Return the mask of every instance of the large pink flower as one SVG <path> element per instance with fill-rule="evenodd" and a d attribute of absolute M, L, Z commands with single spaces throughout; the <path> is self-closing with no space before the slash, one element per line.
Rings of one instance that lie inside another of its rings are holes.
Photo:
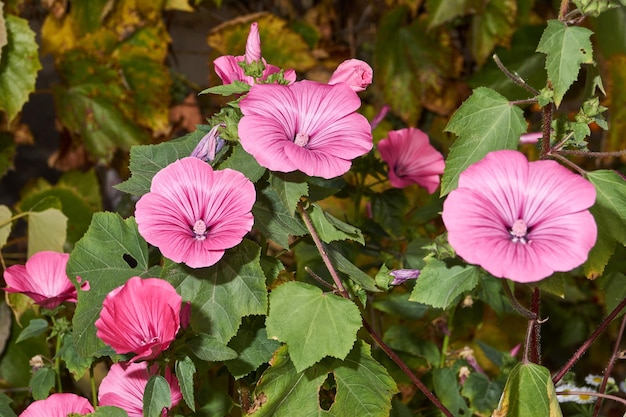
<path fill-rule="evenodd" d="M 76 289 L 66 274 L 66 270 L 69 254 L 49 251 L 36 252 L 24 265 L 14 265 L 6 269 L 4 273 L 4 278 L 8 286 L 4 291 L 24 293 L 38 304 L 47 309 L 53 309 L 65 301 L 77 302 L 77 293 Z"/>
<path fill-rule="evenodd" d="M 508 278 L 518 282 L 533 282 L 548 277 L 555 271 L 569 271 L 583 263 L 596 240 L 597 230 L 594 218 L 587 209 L 594 203 L 596 192 L 592 184 L 553 161 L 528 162 L 521 152 L 504 150 L 489 153 L 484 159 L 470 166 L 460 175 L 458 188 L 450 193 L 443 205 L 443 220 L 448 231 L 449 242 L 459 255 L 468 262 L 480 265 L 494 276 Z"/>
<path fill-rule="evenodd" d="M 44 400 L 39 400 L 31 403 L 18 417 L 66 417 L 70 414 L 78 414 L 82 415 L 95 412 L 90 402 L 85 398 L 72 393 L 54 393 Z"/>
<path fill-rule="evenodd" d="M 157 173 L 152 180 L 151 191 L 140 198 L 136 205 L 135 215 L 139 231 L 146 241 L 159 248 L 164 256 L 178 263 L 183 262 L 193 268 L 207 267 L 219 262 L 226 250 L 239 244 L 251 229 L 254 221 L 251 210 L 256 198 L 254 186 L 244 175 L 237 171 L 229 169 L 214 171 L 211 166 L 197 158 L 187 157 L 174 162 Z"/>
<path fill-rule="evenodd" d="M 239 122 L 238 131 L 242 146 L 246 151 L 254 156 L 259 164 L 273 171 L 288 172 L 299 170 L 311 176 L 331 178 L 344 174 L 351 168 L 351 160 L 368 152 L 372 147 L 372 138 L 370 126 L 366 118 L 355 112 L 361 104 L 359 97 L 347 84 L 341 83 L 332 86 L 311 81 L 301 81 L 288 86 L 280 85 L 255 85 L 240 103 L 240 107 L 244 116 Z"/>
<path fill-rule="evenodd" d="M 415 183 L 427 189 L 432 194 L 440 184 L 440 177 L 444 170 L 445 165 L 443 157 L 429 142 L 428 136 L 420 130 L 415 128 L 406 128 L 389 132 L 388 137 L 379 142 L 378 149 L 382 158 L 389 166 L 388 174 L 391 185 L 397 188 L 403 188 L 411 184 Z"/>
<path fill-rule="evenodd" d="M 113 348 L 119 354 L 136 353 L 132 360 L 147 359 L 154 359 L 164 350 L 168 348 L 170 344 L 175 338 L 180 326 L 180 316 L 182 300 L 172 285 L 163 279 L 132 277 L 124 285 L 113 290 L 105 298 L 99 318 L 95 322 L 98 337 Z"/>
<path fill-rule="evenodd" d="M 121 408 L 126 411 L 129 417 L 143 417 L 143 398 L 146 386 L 151 376 L 157 372 L 158 368 L 154 364 L 149 370 L 147 362 L 142 362 L 138 363 L 117 363 L 112 365 L 109 371 L 100 384 L 98 396 L 100 406 L 115 406 Z M 171 408 L 175 406 L 181 401 L 182 396 L 179 384 L 177 379 L 171 372 L 169 368 L 166 368 L 165 379 L 169 383 L 172 402 Z M 163 416 L 167 416 L 167 408 L 162 411 Z"/>
<path fill-rule="evenodd" d="M 248 64 L 261 60 L 265 67 L 259 80 L 266 80 L 268 76 L 281 72 L 281 68 L 268 64 L 261 56 L 261 45 L 257 22 L 251 24 L 250 32 L 247 39 L 245 55 L 235 56 L 228 55 L 219 57 L 214 60 L 214 68 L 218 77 L 222 80 L 223 84 L 230 84 L 236 81 L 240 81 L 250 85 L 255 85 L 255 78 L 245 75 L 243 68 L 238 64 L 244 62 Z M 296 81 L 296 75 L 295 70 L 291 69 L 284 72 L 284 79 L 292 83 Z"/>

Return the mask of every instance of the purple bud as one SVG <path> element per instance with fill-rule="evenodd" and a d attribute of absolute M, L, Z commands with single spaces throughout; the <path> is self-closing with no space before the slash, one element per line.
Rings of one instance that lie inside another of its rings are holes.
<path fill-rule="evenodd" d="M 192 157 L 196 157 L 206 162 L 212 162 L 215 158 L 216 154 L 222 149 L 225 144 L 225 140 L 219 137 L 218 130 L 221 127 L 225 127 L 225 124 L 218 124 L 211 129 L 199 142 L 191 154 Z"/>
<path fill-rule="evenodd" d="M 422 271 L 413 269 L 397 269 L 399 270 L 394 270 L 389 273 L 395 278 L 390 284 L 393 285 L 400 285 L 405 281 L 411 279 L 417 279 Z"/>

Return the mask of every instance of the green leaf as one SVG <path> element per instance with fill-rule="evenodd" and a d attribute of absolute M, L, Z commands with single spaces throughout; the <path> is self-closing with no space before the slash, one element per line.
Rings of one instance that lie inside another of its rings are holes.
<path fill-rule="evenodd" d="M 508 46 L 511 37 L 516 29 L 515 25 L 517 14 L 517 0 L 491 0 L 484 2 L 480 1 L 475 3 L 477 6 L 472 18 L 472 26 L 471 30 L 472 34 L 470 48 L 478 64 L 482 65 L 491 54 L 496 45 L 503 45 Z"/>
<path fill-rule="evenodd" d="M 308 184 L 304 181 L 305 177 L 298 173 L 290 173 L 286 174 L 282 173 L 272 172 L 269 177 L 269 183 L 271 188 L 275 190 L 284 205 L 289 211 L 294 212 L 301 197 L 308 195 Z"/>
<path fill-rule="evenodd" d="M 230 84 L 223 85 L 219 85 L 207 88 L 198 93 L 199 95 L 208 94 L 215 94 L 223 96 L 229 96 L 235 94 L 242 94 L 246 93 L 250 90 L 250 86 L 246 83 L 239 81 L 235 80 Z"/>
<path fill-rule="evenodd" d="M 264 315 L 267 311 L 267 291 L 265 285 L 265 277 L 259 263 L 260 249 L 255 243 L 245 239 L 240 245 L 227 251 L 222 259 L 214 267 L 194 269 L 166 260 L 163 270 L 162 277 L 175 286 L 184 300 L 188 300 L 192 303 L 191 326 L 194 331 L 205 333 L 214 337 L 225 345 L 236 333 L 244 316 L 259 314 Z"/>
<path fill-rule="evenodd" d="M 301 219 L 295 216 L 293 212 L 288 210 L 283 203 L 276 191 L 269 187 L 257 192 L 257 200 L 254 205 L 252 211 L 255 221 L 255 228 L 259 229 L 264 236 L 272 240 L 284 248 L 289 248 L 289 236 L 301 236 L 307 234 L 308 232 Z"/>
<path fill-rule="evenodd" d="M 547 54 L 546 69 L 554 91 L 554 101 L 558 108 L 565 94 L 575 80 L 577 79 L 581 64 L 594 62 L 590 37 L 593 32 L 586 28 L 578 26 L 569 26 L 557 20 L 549 20 L 548 25 L 537 47 L 537 51 Z"/>
<path fill-rule="evenodd" d="M 319 235 L 322 241 L 329 243 L 333 241 L 345 240 L 349 239 L 357 242 L 364 246 L 365 242 L 361 230 L 336 218 L 323 210 L 318 204 L 312 204 L 310 210 L 310 216 L 316 231 Z"/>
<path fill-rule="evenodd" d="M 397 351 L 409 353 L 417 357 L 422 358 L 426 361 L 426 366 L 431 366 L 439 364 L 441 354 L 437 346 L 430 340 L 418 336 L 410 329 L 403 325 L 392 325 L 385 331 L 383 340 L 388 346 Z"/>
<path fill-rule="evenodd" d="M 331 356 L 343 359 L 349 353 L 356 339 L 356 333 L 362 324 L 360 313 L 357 306 L 351 301 L 333 294 L 325 294 L 318 288 L 311 285 L 299 282 L 288 282 L 274 289 L 270 295 L 270 310 L 266 322 L 268 337 L 285 342 L 289 346 L 291 359 L 298 373 L 311 366 L 326 356 Z"/>
<path fill-rule="evenodd" d="M 287 346 L 282 346 L 275 354 L 271 362 L 272 366 L 265 371 L 255 389 L 255 395 L 254 402 L 259 406 L 252 408 L 247 416 L 262 417 L 318 417 L 323 414 L 318 399 L 320 387 L 326 378 L 328 371 L 327 367 L 322 364 L 316 365 L 307 369 L 303 372 L 298 372 L 290 359 Z"/>
<path fill-rule="evenodd" d="M 8 42 L 6 25 L 4 17 L 4 6 L 3 2 L 0 1 L 0 61 L 1 63 L 2 54 L 2 50 L 4 47 Z"/>
<path fill-rule="evenodd" d="M 460 389 L 457 378 L 453 369 L 448 367 L 444 368 L 437 368 L 433 370 L 433 384 L 435 393 L 440 400 L 451 412 L 455 416 L 470 416 L 471 413 L 464 399 L 460 394 Z"/>
<path fill-rule="evenodd" d="M 478 411 L 486 415 L 493 411 L 498 405 L 499 400 L 502 394 L 504 387 L 503 383 L 496 381 L 490 381 L 488 377 L 484 374 L 479 372 L 472 372 L 463 384 L 462 395 L 469 399 L 472 410 Z"/>
<path fill-rule="evenodd" d="M 5 15 L 6 38 L 7 44 L 1 47 L 0 66 L 0 110 L 5 110 L 9 123 L 14 119 L 28 100 L 29 95 L 35 90 L 35 83 L 38 71 L 42 68 L 38 54 L 38 45 L 35 40 L 35 33 L 30 29 L 28 21 L 12 15 Z"/>
<path fill-rule="evenodd" d="M 111 7 L 110 0 L 91 0 L 87 2 L 79 2 L 71 7 L 69 11 L 72 18 L 73 27 L 77 30 L 77 35 L 82 37 L 92 32 L 94 32 L 102 26 L 103 21 Z"/>
<path fill-rule="evenodd" d="M 558 402 L 554 386 L 548 369 L 539 365 L 530 363 L 519 363 L 510 373 L 497 409 L 493 414 L 497 416 L 518 417 L 540 416 L 553 417 L 561 417 L 562 415 Z"/>
<path fill-rule="evenodd" d="M 478 268 L 472 265 L 462 266 L 455 266 L 448 268 L 444 262 L 434 259 L 428 262 L 424 268 L 423 268 L 409 299 L 413 301 L 419 302 L 433 306 L 433 307 L 446 309 L 461 295 L 475 288 L 479 281 L 480 273 Z"/>
<path fill-rule="evenodd" d="M 126 411 L 118 407 L 114 406 L 99 406 L 94 413 L 87 414 L 86 416 L 93 417 L 129 417 Z"/>
<path fill-rule="evenodd" d="M 67 273 L 71 280 L 77 284 L 76 278 L 80 277 L 83 282 L 88 281 L 90 286 L 89 291 L 78 291 L 78 299 L 76 311 L 73 317 L 74 338 L 78 352 L 84 357 L 92 356 L 100 349 L 104 347 L 103 343 L 96 335 L 95 322 L 99 316 L 103 301 L 107 294 L 112 290 L 122 285 L 130 278 L 134 276 L 146 277 L 150 275 L 148 268 L 148 249 L 147 244 L 139 234 L 137 229 L 137 225 L 134 218 L 123 219 L 117 214 L 104 212 L 94 214 L 91 224 L 86 234 L 76 245 L 70 256 L 67 268 Z M 126 260 L 132 258 L 136 262 L 132 268 Z"/>
<path fill-rule="evenodd" d="M 371 347 L 362 341 L 358 341 L 353 349 L 343 361 L 335 360 L 330 363 L 337 386 L 337 391 L 334 403 L 329 410 L 330 416 L 377 416 L 384 417 L 388 416 L 391 409 L 391 398 L 398 390 L 394 381 L 389 375 L 386 369 L 371 357 Z"/>
<path fill-rule="evenodd" d="M 255 158 L 244 150 L 242 146 L 233 146 L 233 152 L 228 158 L 219 165 L 219 169 L 231 168 L 242 173 L 251 181 L 255 183 L 263 176 L 266 170 L 265 168 L 259 165 Z"/>
<path fill-rule="evenodd" d="M 498 93 L 488 88 L 481 87 L 474 90 L 473 94 L 468 98 L 454 114 L 446 127 L 446 131 L 457 134 L 458 138 L 450 150 L 442 179 L 441 196 L 445 195 L 457 187 L 459 176 L 468 166 L 480 160 L 489 152 L 504 149 L 516 149 L 519 142 L 519 136 L 527 130 L 527 125 L 520 108 L 510 104 L 506 98 Z"/>
<path fill-rule="evenodd" d="M 149 193 L 152 179 L 157 172 L 179 159 L 190 156 L 195 147 L 201 139 L 208 131 L 199 126 L 195 131 L 175 140 L 161 143 L 156 145 L 151 145 L 133 146 L 130 151 L 130 161 L 129 168 L 132 176 L 127 180 L 115 186 L 118 190 L 138 196 Z"/>
<path fill-rule="evenodd" d="M 31 389 L 33 398 L 36 400 L 42 400 L 47 398 L 51 389 L 55 386 L 55 379 L 56 373 L 52 368 L 44 366 L 36 371 L 33 375 L 29 384 L 29 386 Z"/>
<path fill-rule="evenodd" d="M 372 292 L 379 292 L 381 291 L 376 285 L 375 279 L 364 272 L 343 256 L 340 252 L 329 247 L 327 247 L 328 255 L 332 263 L 337 269 L 339 271 L 346 274 L 356 283 L 366 290 Z"/>
<path fill-rule="evenodd" d="M 371 305 L 375 308 L 386 313 L 410 320 L 417 320 L 423 317 L 431 308 L 427 305 L 410 301 L 409 299 L 410 293 L 393 292 L 386 294 L 385 298 L 375 300 Z"/>
<path fill-rule="evenodd" d="M 48 330 L 49 326 L 47 320 L 43 319 L 34 319 L 30 321 L 28 326 L 21 331 L 15 343 L 19 343 L 30 338 L 38 336 Z"/>
<path fill-rule="evenodd" d="M 38 252 L 47 250 L 48 251 L 63 252 L 67 229 L 67 217 L 58 209 L 51 208 L 40 212 L 30 212 L 28 218 L 28 257 Z"/>
<path fill-rule="evenodd" d="M 611 272 L 600 278 L 598 283 L 604 292 L 605 298 L 605 305 L 607 312 L 607 314 L 617 307 L 626 297 L 626 275 L 619 272 Z M 626 312 L 624 309 L 618 314 L 617 318 Z"/>
<path fill-rule="evenodd" d="M 161 417 L 163 408 L 170 408 L 172 401 L 170 387 L 166 379 L 159 375 L 153 375 L 149 380 L 146 386 L 143 398 L 144 405 L 143 406 L 143 413 L 145 417 Z"/>
<path fill-rule="evenodd" d="M 232 349 L 225 345 L 216 338 L 204 333 L 199 333 L 188 339 L 186 345 L 195 356 L 204 361 L 212 362 L 216 362 L 234 359 L 237 357 L 237 353 Z"/>
<path fill-rule="evenodd" d="M 596 189 L 596 201 L 590 210 L 594 217 L 598 228 L 598 235 L 596 243 L 590 252 L 589 257 L 584 266 L 585 274 L 589 277 L 594 278 L 601 275 L 615 249 L 617 243 L 626 244 L 626 182 L 617 172 L 609 170 L 597 170 L 588 173 L 587 177 Z"/>
<path fill-rule="evenodd" d="M 17 416 L 13 411 L 10 406 L 10 405 L 12 401 L 6 394 L 2 393 L 0 393 L 0 415 L 7 417 L 17 417 Z M 2 7 L 2 4 L 0 1 L 0 11 Z"/>
<path fill-rule="evenodd" d="M 181 390 L 183 398 L 188 407 L 193 411 L 195 411 L 194 383 L 193 379 L 196 369 L 194 362 L 190 357 L 184 355 L 184 358 L 176 360 L 175 371 Z"/>
<path fill-rule="evenodd" d="M 68 333 L 63 336 L 63 344 L 61 348 L 56 354 L 64 361 L 66 367 L 74 377 L 74 380 L 78 381 L 86 372 L 92 362 L 92 358 L 84 358 L 79 354 L 74 342 L 73 333 Z"/>
<path fill-rule="evenodd" d="M 427 8 L 429 20 L 428 28 L 430 29 L 449 21 L 461 15 L 465 14 L 466 5 L 468 1 L 466 0 L 427 0 L 426 6 Z"/>
<path fill-rule="evenodd" d="M 457 90 L 451 87 L 452 80 L 457 79 L 460 74 L 461 58 L 454 49 L 448 32 L 442 28 L 429 29 L 427 16 L 423 15 L 411 21 L 409 6 L 394 7 L 383 15 L 377 28 L 377 37 L 375 47 L 375 68 L 376 78 L 383 90 L 385 100 L 407 125 L 416 125 L 424 107 L 439 114 L 447 114 L 455 108 L 460 98 Z"/>
<path fill-rule="evenodd" d="M 280 345 L 278 341 L 267 338 L 267 332 L 264 326 L 264 318 L 259 316 L 245 319 L 236 336 L 229 342 L 229 346 L 238 353 L 238 358 L 224 362 L 235 379 L 240 379 L 256 369 L 261 365 L 268 362 Z"/>
<path fill-rule="evenodd" d="M 372 194 L 371 203 L 372 218 L 385 229 L 384 230 L 394 236 L 403 236 L 407 225 L 405 214 L 409 204 L 407 197 L 403 190 L 392 188 L 379 193 Z"/>
<path fill-rule="evenodd" d="M 16 145 L 12 134 L 8 132 L 0 132 L 0 177 L 3 177 L 9 170 L 13 168 L 13 165 L 16 153 Z"/>
<path fill-rule="evenodd" d="M 9 236 L 11 232 L 12 224 L 11 220 L 12 216 L 12 212 L 8 207 L 4 205 L 0 205 L 0 248 L 2 248 L 6 243 Z"/>

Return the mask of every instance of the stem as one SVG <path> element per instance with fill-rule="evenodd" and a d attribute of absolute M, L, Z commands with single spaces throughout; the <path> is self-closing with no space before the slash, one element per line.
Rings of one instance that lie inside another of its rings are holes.
<path fill-rule="evenodd" d="M 570 161 L 568 159 L 557 153 L 552 153 L 551 152 L 550 157 L 557 159 L 573 169 L 579 173 L 583 176 L 586 176 L 587 172 L 581 168 L 577 165 Z"/>
<path fill-rule="evenodd" d="M 530 92 L 534 95 L 538 95 L 539 91 L 535 89 L 531 86 L 526 83 L 519 75 L 512 72 L 503 65 L 498 56 L 495 53 L 492 57 L 500 70 L 513 82 L 517 85 L 525 89 Z"/>
<path fill-rule="evenodd" d="M 56 344 L 55 359 L 54 363 L 56 378 L 57 392 L 59 393 L 63 393 L 62 385 L 61 380 L 61 374 L 60 357 L 58 354 L 61 348 L 61 336 L 57 334 L 56 340 Z"/>
<path fill-rule="evenodd" d="M 531 98 L 527 99 L 510 101 L 509 104 L 514 105 L 519 105 L 537 103 L 538 101 L 538 99 L 534 98 Z"/>
<path fill-rule="evenodd" d="M 27 212 L 23 212 L 15 215 L 8 219 L 3 222 L 0 222 L 0 228 L 5 226 L 22 217 L 28 216 L 30 213 L 28 210 Z"/>
<path fill-rule="evenodd" d="M 598 390 L 599 392 L 604 393 L 606 388 L 607 383 L 616 360 L 619 354 L 620 343 L 626 327 L 626 315 L 623 315 L 622 322 L 617 337 L 613 352 L 606 369 L 605 370 L 602 382 Z M 599 414 L 602 402 L 602 397 L 599 396 L 594 407 L 593 417 L 597 417 Z"/>
<path fill-rule="evenodd" d="M 626 155 L 626 150 L 611 152 L 595 152 L 591 151 L 573 150 L 559 150 L 558 153 L 565 155 L 575 155 L 587 157 L 617 157 L 621 156 Z"/>
<path fill-rule="evenodd" d="M 573 136 L 573 132 L 570 132 L 558 143 L 552 147 L 551 148 L 550 152 L 559 152 L 566 142 Z"/>
<path fill-rule="evenodd" d="M 332 264 L 324 246 L 314 227 L 310 217 L 300 202 L 299 201 L 297 207 L 321 257 L 331 276 L 340 294 L 345 298 L 350 299 L 350 297 Z"/>
<path fill-rule="evenodd" d="M 552 120 L 553 106 L 551 102 L 542 108 L 542 130 L 543 136 L 541 140 L 541 144 L 540 159 L 545 159 L 548 157 L 550 150 L 550 144 L 551 128 Z"/>
<path fill-rule="evenodd" d="M 530 346 L 524 349 L 527 351 L 531 348 L 530 355 L 530 359 L 532 363 L 539 364 L 541 359 L 540 344 L 540 327 L 541 321 L 539 320 L 540 314 L 540 309 L 541 301 L 539 288 L 535 287 L 532 295 L 531 308 L 535 317 L 529 321 L 530 341 Z"/>
<path fill-rule="evenodd" d="M 556 394 L 559 395 L 585 395 L 594 396 L 600 398 L 605 398 L 613 400 L 621 403 L 626 405 L 626 399 L 621 398 L 613 395 L 605 394 L 597 392 L 577 391 L 571 391 L 557 391 Z"/>
<path fill-rule="evenodd" d="M 374 331 L 366 320 L 363 320 L 363 325 L 369 333 L 372 338 L 381 348 L 400 368 L 411 380 L 416 387 L 445 415 L 448 417 L 455 417 L 428 388 L 415 376 L 411 370 L 401 358 L 387 345 L 383 341 Z"/>
<path fill-rule="evenodd" d="M 565 374 L 573 367 L 574 363 L 582 357 L 582 356 L 589 348 L 597 338 L 608 326 L 612 321 L 626 305 L 626 299 L 625 297 L 602 322 L 599 326 L 590 336 L 578 349 L 574 354 L 555 376 L 553 378 L 553 383 L 555 384 L 562 379 Z"/>
<path fill-rule="evenodd" d="M 558 19 L 559 21 L 563 21 L 568 12 L 569 6 L 569 0 L 561 0 L 559 11 Z"/>
<path fill-rule="evenodd" d="M 451 332 L 453 327 L 453 321 L 457 306 L 451 310 L 452 311 L 448 314 L 447 323 L 447 328 L 445 334 L 444 332 L 444 337 L 441 350 L 440 361 L 440 368 L 443 368 L 445 365 L 445 361 L 447 357 L 447 353 L 449 345 Z"/>
<path fill-rule="evenodd" d="M 515 297 L 508 284 L 507 280 L 502 280 L 502 283 L 505 295 L 508 297 L 512 308 L 523 316 L 530 320 L 531 319 L 535 319 L 537 318 L 532 311 L 529 310 L 520 304 Z"/>
<path fill-rule="evenodd" d="M 381 348 L 400 368 L 423 394 L 447 417 L 455 417 L 441 402 L 417 377 L 400 357 L 388 346 L 383 341 L 364 318 L 362 318 L 363 325 L 369 333 L 372 338 Z M 316 231 L 308 214 L 300 202 L 297 207 L 310 234 L 340 294 L 347 299 L 351 299 L 343 285 Z"/>
<path fill-rule="evenodd" d="M 94 363 L 92 363 L 89 368 L 90 385 L 91 389 L 92 402 L 94 407 L 98 407 L 98 400 L 96 386 L 94 374 Z"/>

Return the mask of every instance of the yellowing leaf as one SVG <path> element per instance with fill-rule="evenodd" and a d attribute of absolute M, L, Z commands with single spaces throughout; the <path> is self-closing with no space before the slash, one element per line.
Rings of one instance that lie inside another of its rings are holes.
<path fill-rule="evenodd" d="M 0 248 L 2 248 L 6 243 L 11 231 L 12 223 L 10 220 L 12 216 L 12 212 L 8 207 L 4 205 L 0 205 Z"/>
<path fill-rule="evenodd" d="M 28 258 L 35 253 L 46 250 L 49 251 L 63 252 L 63 247 L 66 239 L 67 225 L 67 217 L 58 209 L 50 208 L 40 212 L 30 212 L 28 218 Z"/>
<path fill-rule="evenodd" d="M 607 132 L 608 138 L 605 151 L 618 151 L 626 148 L 626 54 L 619 53 L 612 56 L 607 60 L 607 64 L 609 75 L 607 82 L 607 91 L 610 102 L 608 106 L 611 110 L 609 117 L 609 122 L 610 128 Z"/>
<path fill-rule="evenodd" d="M 2 12 L 3 8 L 3 4 L 0 0 L 0 60 L 2 57 L 2 51 L 3 47 L 7 44 L 7 35 L 6 26 L 4 18 L 4 13 Z"/>
<path fill-rule="evenodd" d="M 193 12 L 194 8 L 189 4 L 189 0 L 166 0 L 166 2 L 164 8 L 167 10 L 177 10 L 189 12 Z"/>
<path fill-rule="evenodd" d="M 10 15 L 6 15 L 5 20 L 7 35 L 7 43 L 2 50 L 3 57 L 0 61 L 0 109 L 5 111 L 9 122 L 14 119 L 28 99 L 30 93 L 34 91 L 37 74 L 41 67 L 38 54 L 38 46 L 35 40 L 35 34 L 30 28 L 26 20 Z"/>
<path fill-rule="evenodd" d="M 41 31 L 41 51 L 42 55 L 51 54 L 56 57 L 61 55 L 75 46 L 77 39 L 71 15 L 66 15 L 63 19 L 59 20 L 48 14 L 44 20 Z"/>
<path fill-rule="evenodd" d="M 213 29 L 207 39 L 208 44 L 221 55 L 243 55 L 250 26 L 253 22 L 257 22 L 261 39 L 262 55 L 269 64 L 275 65 L 283 69 L 293 69 L 297 71 L 305 71 L 311 68 L 316 62 L 308 46 L 301 36 L 289 28 L 286 21 L 269 13 L 258 13 L 229 21 Z"/>
<path fill-rule="evenodd" d="M 517 4 L 516 0 L 492 0 L 488 1 L 479 1 L 477 11 L 472 20 L 472 35 L 471 50 L 479 65 L 482 65 L 491 54 L 496 45 L 503 45 L 508 46 L 511 37 L 515 29 L 515 24 L 517 12 Z"/>

